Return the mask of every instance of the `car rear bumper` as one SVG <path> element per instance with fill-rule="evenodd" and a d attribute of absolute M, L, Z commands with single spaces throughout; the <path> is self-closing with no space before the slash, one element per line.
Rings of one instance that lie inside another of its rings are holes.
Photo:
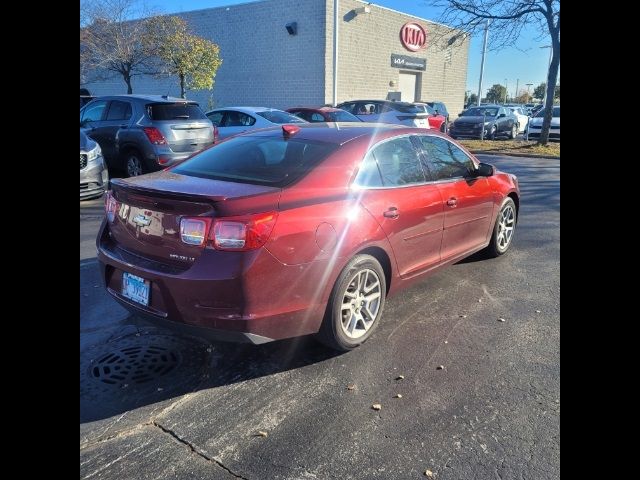
<path fill-rule="evenodd" d="M 194 334 L 225 341 L 248 342 L 256 344 L 314 333 L 319 330 L 326 304 L 326 296 L 319 288 L 317 280 L 327 266 L 325 262 L 314 262 L 303 265 L 283 265 L 264 248 L 248 252 L 222 252 L 207 247 L 189 267 L 178 267 L 141 257 L 121 249 L 109 238 L 108 227 L 104 221 L 97 241 L 98 255 L 103 281 L 108 293 L 129 311 L 155 323 L 179 330 L 191 330 Z M 145 306 L 122 296 L 122 278 L 124 271 L 150 281 L 149 305 Z"/>

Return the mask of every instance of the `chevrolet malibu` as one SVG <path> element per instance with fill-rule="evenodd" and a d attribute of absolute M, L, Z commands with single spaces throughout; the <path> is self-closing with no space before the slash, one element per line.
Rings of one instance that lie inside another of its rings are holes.
<path fill-rule="evenodd" d="M 386 297 L 417 280 L 484 248 L 491 257 L 503 255 L 512 243 L 521 198 L 516 177 L 483 163 L 445 135 L 435 131 L 395 125 L 341 123 L 288 125 L 244 133 L 212 146 L 168 170 L 128 179 L 115 179 L 105 198 L 106 215 L 97 238 L 98 257 L 107 291 L 126 308 L 157 323 L 188 330 L 215 339 L 260 343 L 314 333 L 324 344 L 341 351 L 353 349 L 368 339 L 382 318 Z"/>

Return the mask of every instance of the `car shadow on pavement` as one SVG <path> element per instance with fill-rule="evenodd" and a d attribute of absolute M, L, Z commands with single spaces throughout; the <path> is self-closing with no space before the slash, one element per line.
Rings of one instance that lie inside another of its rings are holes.
<path fill-rule="evenodd" d="M 80 424 L 107 418 L 197 391 L 219 387 L 295 369 L 330 359 L 340 354 L 321 345 L 309 336 L 258 345 L 212 342 L 145 325 L 131 316 L 130 323 L 124 326 L 108 340 L 81 353 L 80 392 Z"/>

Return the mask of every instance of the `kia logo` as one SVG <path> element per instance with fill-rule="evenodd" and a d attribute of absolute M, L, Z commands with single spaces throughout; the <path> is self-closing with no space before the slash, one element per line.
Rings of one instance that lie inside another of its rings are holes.
<path fill-rule="evenodd" d="M 426 48 L 426 31 L 420 24 L 413 22 L 408 22 L 400 29 L 400 39 L 405 48 L 413 52 Z"/>

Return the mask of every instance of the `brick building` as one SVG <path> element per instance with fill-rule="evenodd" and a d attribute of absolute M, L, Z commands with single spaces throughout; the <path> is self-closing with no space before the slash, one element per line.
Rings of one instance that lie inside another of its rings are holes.
<path fill-rule="evenodd" d="M 282 108 L 300 105 L 320 105 L 333 103 L 333 54 L 334 0 L 266 0 L 236 5 L 180 13 L 196 34 L 218 43 L 223 62 L 217 73 L 213 91 L 189 91 L 186 97 L 196 100 L 205 108 L 239 105 L 263 106 Z M 431 21 L 358 0 L 340 0 L 338 19 L 338 49 L 337 102 L 358 99 L 400 99 L 406 101 L 444 101 L 453 117 L 462 110 L 465 94 L 469 38 L 461 36 L 449 47 L 446 41 L 461 32 Z M 180 95 L 177 78 L 159 79 L 147 76 L 134 78 L 133 93 Z M 120 78 L 84 85 L 95 95 L 126 93 L 126 86 Z"/>

